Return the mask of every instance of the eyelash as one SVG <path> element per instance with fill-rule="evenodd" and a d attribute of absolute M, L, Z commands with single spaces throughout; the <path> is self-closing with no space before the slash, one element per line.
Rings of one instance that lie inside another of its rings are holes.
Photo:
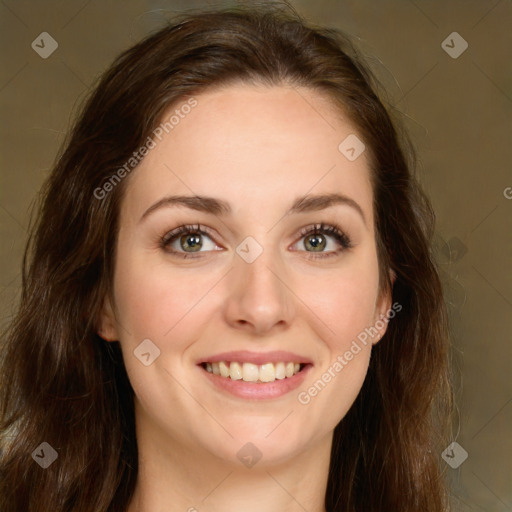
<path fill-rule="evenodd" d="M 337 226 L 321 223 L 303 228 L 299 233 L 301 239 L 307 236 L 321 234 L 333 237 L 340 245 L 341 249 L 336 251 L 315 253 L 311 251 L 301 251 L 307 253 L 309 259 L 322 259 L 330 257 L 337 256 L 342 252 L 353 247 L 352 243 L 348 236 Z M 166 250 L 175 256 L 185 259 L 202 257 L 199 251 L 197 255 L 173 250 L 169 251 L 168 247 L 178 236 L 188 234 L 198 234 L 205 235 L 213 240 L 213 236 L 209 229 L 199 224 L 194 225 L 182 225 L 165 234 L 160 240 L 160 245 L 161 249 Z"/>

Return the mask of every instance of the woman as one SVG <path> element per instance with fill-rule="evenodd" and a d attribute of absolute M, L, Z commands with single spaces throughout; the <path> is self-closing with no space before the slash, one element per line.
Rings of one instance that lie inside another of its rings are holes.
<path fill-rule="evenodd" d="M 42 206 L 27 253 L 20 310 L 5 340 L 2 376 L 0 510 L 5 511 L 139 511 L 176 510 L 440 511 L 448 509 L 439 463 L 443 415 L 449 408 L 446 317 L 439 278 L 429 253 L 434 214 L 415 180 L 390 116 L 377 96 L 375 83 L 346 38 L 336 31 L 310 28 L 299 16 L 279 4 L 192 14 L 156 33 L 122 54 L 104 76 L 88 101 L 46 185 Z"/>

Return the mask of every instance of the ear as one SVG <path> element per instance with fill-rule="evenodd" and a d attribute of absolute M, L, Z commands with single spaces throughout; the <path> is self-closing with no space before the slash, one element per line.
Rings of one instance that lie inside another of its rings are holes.
<path fill-rule="evenodd" d="M 106 341 L 112 342 L 113 341 L 118 341 L 118 334 L 116 324 L 117 324 L 111 303 L 110 299 L 106 297 L 99 315 L 98 321 L 97 334 Z"/>
<path fill-rule="evenodd" d="M 374 325 L 378 333 L 372 343 L 374 345 L 379 342 L 386 332 L 388 326 L 392 300 L 392 292 L 394 283 L 396 279 L 396 274 L 391 268 L 389 271 L 389 277 L 390 285 L 388 290 L 382 292 L 379 296 L 376 303 L 374 319 Z"/>

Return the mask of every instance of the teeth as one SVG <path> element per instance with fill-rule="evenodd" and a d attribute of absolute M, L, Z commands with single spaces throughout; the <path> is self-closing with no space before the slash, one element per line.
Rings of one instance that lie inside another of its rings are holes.
<path fill-rule="evenodd" d="M 285 378 L 286 377 L 285 370 L 285 363 L 281 362 L 280 362 L 275 365 L 275 378 L 280 380 Z"/>
<path fill-rule="evenodd" d="M 300 371 L 301 367 L 301 363 L 288 362 L 266 363 L 262 365 L 258 365 L 246 362 L 242 363 L 238 362 L 231 362 L 221 361 L 211 363 L 207 362 L 204 366 L 207 371 L 215 375 L 234 380 L 242 380 L 246 382 L 273 382 L 277 379 L 280 380 L 291 377 Z"/>
<path fill-rule="evenodd" d="M 231 362 L 230 367 L 230 378 L 233 380 L 241 380 L 242 378 L 242 367 L 239 363 L 235 362 Z"/>
<path fill-rule="evenodd" d="M 275 368 L 273 363 L 266 363 L 268 364 L 261 365 L 259 369 L 259 380 L 263 382 L 272 382 L 276 379 L 275 372 Z M 300 366 L 299 364 L 299 368 L 300 370 Z"/>
<path fill-rule="evenodd" d="M 255 382 L 258 380 L 259 376 L 259 370 L 258 365 L 253 364 L 249 363 L 243 363 L 242 377 L 244 381 L 249 382 Z"/>
<path fill-rule="evenodd" d="M 229 377 L 230 375 L 230 369 L 224 361 L 220 361 L 219 364 L 220 375 L 223 377 Z"/>

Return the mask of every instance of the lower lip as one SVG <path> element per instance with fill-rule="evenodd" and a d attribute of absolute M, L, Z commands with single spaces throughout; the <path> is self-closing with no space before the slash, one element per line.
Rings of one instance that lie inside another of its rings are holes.
<path fill-rule="evenodd" d="M 266 383 L 246 382 L 242 380 L 233 380 L 228 377 L 221 377 L 209 372 L 199 365 L 200 369 L 207 378 L 218 388 L 223 391 L 240 398 L 258 400 L 277 398 L 282 396 L 296 389 L 301 385 L 312 366 L 311 364 L 307 364 L 300 372 L 291 377 Z"/>

